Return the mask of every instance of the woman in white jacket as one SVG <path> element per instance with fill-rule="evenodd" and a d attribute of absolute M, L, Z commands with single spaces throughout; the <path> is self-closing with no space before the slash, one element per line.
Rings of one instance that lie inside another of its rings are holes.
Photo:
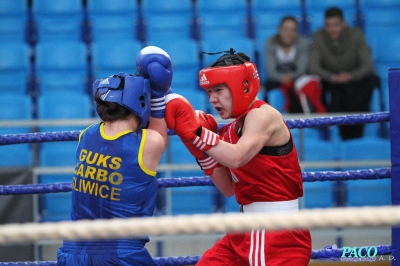
<path fill-rule="evenodd" d="M 327 111 L 321 101 L 321 87 L 317 76 L 306 75 L 308 67 L 309 47 L 307 39 L 305 37 L 298 35 L 298 22 L 293 16 L 286 16 L 281 19 L 278 33 L 267 40 L 265 44 L 265 61 L 267 72 L 267 81 L 265 85 L 267 92 L 276 89 L 281 90 L 285 98 L 284 112 L 296 113 L 301 112 L 309 113 L 312 112 L 324 113 Z"/>

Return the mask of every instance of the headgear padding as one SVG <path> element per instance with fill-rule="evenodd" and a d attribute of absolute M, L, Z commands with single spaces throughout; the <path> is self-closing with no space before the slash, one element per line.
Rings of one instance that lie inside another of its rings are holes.
<path fill-rule="evenodd" d="M 125 73 L 121 73 L 118 75 L 114 75 L 106 78 L 98 79 L 93 83 L 93 95 L 95 96 L 98 91 L 101 100 L 103 101 L 116 103 L 130 110 L 140 118 L 140 122 L 139 129 L 143 128 L 147 128 L 150 120 L 150 107 L 151 109 L 150 96 L 151 91 L 148 79 L 138 76 L 129 75 Z"/>
<path fill-rule="evenodd" d="M 239 116 L 244 113 L 257 95 L 260 88 L 260 81 L 257 69 L 254 63 L 250 61 L 249 57 L 243 53 L 236 54 L 227 54 L 222 56 L 216 61 L 208 67 L 201 70 L 199 74 L 199 81 L 200 85 L 204 90 L 220 84 L 226 84 L 231 92 L 232 100 L 232 112 L 231 117 L 234 118 Z"/>

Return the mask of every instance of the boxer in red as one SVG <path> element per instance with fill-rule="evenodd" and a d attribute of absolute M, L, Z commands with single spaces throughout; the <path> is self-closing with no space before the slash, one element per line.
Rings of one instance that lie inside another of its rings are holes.
<path fill-rule="evenodd" d="M 281 114 L 275 109 L 257 98 L 260 82 L 255 65 L 245 53 L 235 53 L 232 48 L 229 53 L 222 56 L 209 66 L 199 72 L 199 84 L 207 92 L 210 102 L 222 119 L 235 118 L 217 133 L 217 125 L 214 118 L 201 112 L 195 112 L 189 102 L 182 95 L 172 94 L 166 96 L 167 103 L 165 117 L 168 127 L 178 135 L 204 171 L 226 197 L 235 195 L 243 213 L 260 212 L 268 213 L 275 212 L 298 212 L 298 198 L 303 195 L 302 177 L 296 150 L 292 136 Z M 251 232 L 237 233 L 229 233 L 203 254 L 197 265 L 255 265 L 281 266 L 290 265 L 303 266 L 308 265 L 311 253 L 311 237 L 308 230 L 288 230 L 276 231 L 252 230 Z"/>

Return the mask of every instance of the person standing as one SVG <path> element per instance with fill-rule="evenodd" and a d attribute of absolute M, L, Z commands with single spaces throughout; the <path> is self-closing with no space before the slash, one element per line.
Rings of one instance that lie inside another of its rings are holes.
<path fill-rule="evenodd" d="M 371 54 L 364 35 L 360 29 L 348 26 L 344 18 L 342 10 L 336 7 L 330 7 L 325 12 L 325 27 L 313 33 L 310 54 L 310 73 L 317 75 L 322 79 L 323 97 L 328 112 L 368 112 L 373 88 L 379 86 L 379 78 L 375 75 L 375 71 Z M 341 138 L 345 140 L 363 137 L 364 125 L 348 125 L 339 127 Z"/>
<path fill-rule="evenodd" d="M 149 46 L 141 50 L 137 57 L 137 67 L 141 76 L 122 73 L 96 80 L 93 84 L 93 94 L 96 104 L 97 113 L 102 120 L 100 123 L 91 125 L 80 133 L 76 156 L 76 165 L 73 181 L 71 217 L 71 221 L 102 219 L 142 217 L 152 216 L 155 208 L 158 186 L 156 175 L 157 166 L 163 153 L 167 140 L 167 127 L 164 119 L 165 107 L 165 94 L 169 92 L 172 79 L 172 63 L 167 53 L 160 48 Z M 150 239 L 146 236 L 138 238 L 116 239 L 85 241 L 64 241 L 57 254 L 57 265 L 144 265 L 158 265 L 151 256 L 145 246 Z"/>
<path fill-rule="evenodd" d="M 216 187 L 227 197 L 235 195 L 237 201 L 241 206 L 241 212 L 248 213 L 262 212 L 267 213 L 277 212 L 281 213 L 298 211 L 298 198 L 303 195 L 302 175 L 293 138 L 282 116 L 276 109 L 256 97 L 260 87 L 260 79 L 255 65 L 245 53 L 236 53 L 232 48 L 229 53 L 222 56 L 209 66 L 199 72 L 199 84 L 208 94 L 210 103 L 222 119 L 235 119 L 217 132 L 216 120 L 209 114 L 195 111 L 189 102 L 182 95 L 170 94 L 165 98 L 167 103 L 165 117 L 168 128 L 175 131 L 189 151 L 196 159 L 205 174 L 210 176 Z M 309 230 L 283 230 L 277 231 L 253 230 L 249 232 L 237 233 L 229 233 L 203 254 L 197 265 L 201 266 L 206 265 L 266 265 L 273 266 L 292 265 L 305 266 L 309 263 L 311 252 L 311 238 Z"/>

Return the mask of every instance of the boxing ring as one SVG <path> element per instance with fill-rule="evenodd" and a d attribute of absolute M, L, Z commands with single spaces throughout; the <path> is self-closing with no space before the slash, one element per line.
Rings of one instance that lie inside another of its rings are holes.
<path fill-rule="evenodd" d="M 269 230 L 302 228 L 317 229 L 350 227 L 348 228 L 391 226 L 392 241 L 378 246 L 367 246 L 355 247 L 351 251 L 363 258 L 383 255 L 398 256 L 395 251 L 400 249 L 400 116 L 389 114 L 400 114 L 400 69 L 389 69 L 389 88 L 390 112 L 383 112 L 358 115 L 285 120 L 290 129 L 299 128 L 324 127 L 339 125 L 346 125 L 366 123 L 390 122 L 391 167 L 342 171 L 303 172 L 303 182 L 387 179 L 391 179 L 392 206 L 368 207 L 349 207 L 325 209 L 302 209 L 297 213 L 266 214 L 262 213 L 215 213 L 208 215 L 186 215 L 104 220 L 48 222 L 38 223 L 10 224 L 0 225 L 0 245 L 28 243 L 41 240 L 82 239 L 105 239 L 123 237 L 134 237 L 146 234 L 152 236 L 189 234 L 221 233 L 243 231 L 254 229 L 265 229 Z M 0 136 L 0 145 L 61 141 L 72 141 L 78 139 L 79 132 L 75 131 L 61 132 L 18 134 Z M 37 184 L 0 186 L 0 195 L 38 194 L 68 192 L 72 190 L 72 183 L 57 183 L 53 184 Z M 214 186 L 208 175 L 203 177 L 163 178 L 158 179 L 159 187 Z M 310 259 L 339 261 L 346 250 L 334 245 L 311 251 Z M 158 257 L 154 259 L 161 265 L 194 265 L 200 258 L 200 256 L 186 256 Z M 0 262 L 0 265 L 56 265 L 56 261 L 37 261 L 35 262 Z M 400 259 L 393 259 L 391 265 L 400 266 Z"/>

